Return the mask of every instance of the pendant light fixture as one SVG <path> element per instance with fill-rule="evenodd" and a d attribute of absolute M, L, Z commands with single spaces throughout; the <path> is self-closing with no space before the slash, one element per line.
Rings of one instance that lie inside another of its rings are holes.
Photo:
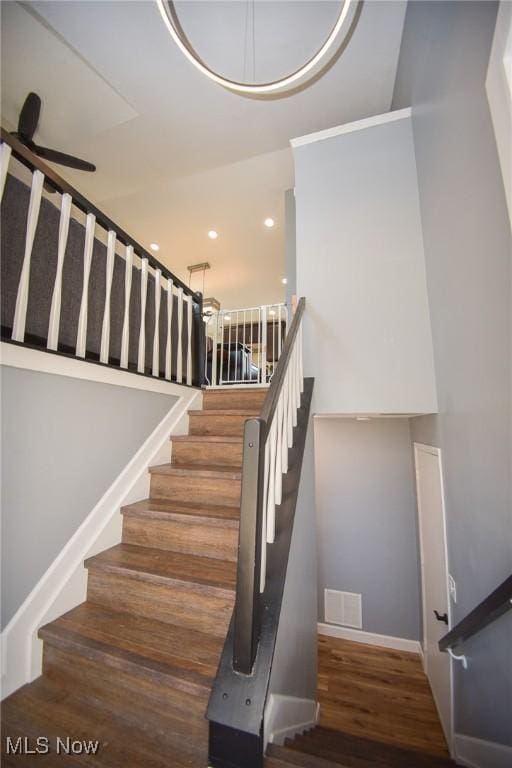
<path fill-rule="evenodd" d="M 178 47 L 186 57 L 197 69 L 214 82 L 228 89 L 242 94 L 255 95 L 273 94 L 284 91 L 303 82 L 308 76 L 312 76 L 319 65 L 324 63 L 329 52 L 333 52 L 335 45 L 346 22 L 353 0 L 343 0 L 340 12 L 330 33 L 316 54 L 295 71 L 279 79 L 264 83 L 244 83 L 224 77 L 207 66 L 202 60 L 187 37 L 180 23 L 173 0 L 155 0 L 163 20 L 171 36 Z"/>

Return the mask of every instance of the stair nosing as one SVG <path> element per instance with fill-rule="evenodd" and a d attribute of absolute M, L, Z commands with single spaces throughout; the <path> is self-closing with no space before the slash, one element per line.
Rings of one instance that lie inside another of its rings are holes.
<path fill-rule="evenodd" d="M 170 585 L 179 585 L 186 584 L 192 587 L 196 587 L 202 592 L 206 591 L 212 594 L 233 595 L 236 589 L 236 584 L 230 585 L 216 581 L 181 575 L 165 575 L 152 571 L 147 568 L 137 568 L 128 564 L 119 564 L 107 561 L 101 559 L 101 555 L 110 550 L 106 550 L 88 558 L 84 562 L 84 568 L 121 575 L 141 581 Z M 213 558 L 208 558 L 196 555 L 186 555 L 200 561 L 216 560 Z M 116 546 L 130 547 L 137 549 L 151 550 L 151 547 L 139 547 L 135 545 L 120 544 Z M 160 554 L 167 551 L 169 556 L 182 554 L 164 550 L 155 550 Z"/>
<path fill-rule="evenodd" d="M 213 415 L 220 416 L 218 415 L 233 416 L 247 416 L 247 418 L 252 418 L 257 417 L 261 414 L 259 409 L 205 409 L 201 410 L 189 410 L 187 414 L 202 417 L 208 417 Z"/>
<path fill-rule="evenodd" d="M 163 675 L 175 684 L 173 686 L 184 692 L 193 694 L 199 691 L 209 693 L 214 676 L 200 673 L 194 670 L 186 670 L 171 664 L 166 664 L 133 652 L 118 648 L 114 645 L 91 638 L 86 638 L 78 632 L 61 627 L 57 628 L 51 623 L 40 628 L 38 634 L 41 639 L 66 652 L 72 652 L 76 649 L 91 657 L 115 660 L 119 663 L 108 665 L 128 671 L 142 673 L 153 678 L 157 675 Z"/>
<path fill-rule="evenodd" d="M 199 435 L 190 434 L 186 435 L 171 435 L 170 440 L 172 442 L 190 442 L 213 443 L 223 443 L 239 445 L 243 445 L 243 437 L 223 435 Z"/>
<path fill-rule="evenodd" d="M 150 474 L 157 474 L 175 476 L 179 477 L 184 476 L 200 477 L 225 480 L 240 481 L 242 476 L 242 469 L 227 465 L 182 464 L 184 465 L 169 463 L 150 466 L 148 470 Z"/>
<path fill-rule="evenodd" d="M 200 524 L 206 526 L 228 528 L 235 529 L 239 527 L 239 519 L 236 517 L 224 517 L 220 515 L 205 515 L 198 511 L 191 510 L 186 512 L 184 511 L 148 509 L 135 508 L 139 502 L 133 504 L 123 506 L 120 511 L 123 516 L 134 518 L 144 518 L 165 521 L 174 521 L 186 524 Z M 232 509 L 238 509 L 236 506 Z"/>

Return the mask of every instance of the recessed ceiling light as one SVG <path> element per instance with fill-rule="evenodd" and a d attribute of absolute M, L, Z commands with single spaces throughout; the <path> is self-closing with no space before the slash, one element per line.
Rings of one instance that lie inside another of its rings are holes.
<path fill-rule="evenodd" d="M 269 310 L 269 314 L 270 316 L 274 316 L 276 315 L 276 311 L 274 310 Z"/>
<path fill-rule="evenodd" d="M 210 230 L 208 233 L 208 237 L 213 240 L 217 239 L 218 238 L 218 234 L 217 231 L 213 230 Z"/>
<path fill-rule="evenodd" d="M 227 322 L 228 322 L 232 319 L 231 318 L 229 315 L 225 315 L 224 317 L 224 321 Z"/>
<path fill-rule="evenodd" d="M 264 220 L 264 224 L 267 228 L 271 228 L 274 227 L 275 222 L 273 221 L 275 220 L 269 217 Z"/>
<path fill-rule="evenodd" d="M 152 243 L 151 242 L 150 247 L 151 250 L 156 252 L 159 251 L 160 247 L 157 243 Z"/>
<path fill-rule="evenodd" d="M 283 285 L 286 285 L 287 283 L 287 279 L 285 276 L 281 281 Z"/>

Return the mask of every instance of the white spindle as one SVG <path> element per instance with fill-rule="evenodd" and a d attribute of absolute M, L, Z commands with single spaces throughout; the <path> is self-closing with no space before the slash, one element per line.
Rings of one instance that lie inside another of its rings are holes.
<path fill-rule="evenodd" d="M 304 391 L 303 363 L 303 335 L 302 320 L 301 320 L 298 333 L 298 344 L 299 366 L 299 374 L 300 394 Z"/>
<path fill-rule="evenodd" d="M 261 367 L 261 373 L 262 383 L 265 384 L 267 380 L 266 372 L 267 352 L 267 309 L 265 305 L 261 309 L 261 348 L 262 352 Z"/>
<path fill-rule="evenodd" d="M 61 212 L 59 226 L 58 248 L 57 257 L 57 263 L 50 314 L 47 342 L 47 348 L 51 350 L 57 350 L 58 346 L 61 306 L 63 264 L 68 236 L 72 199 L 70 195 L 66 193 L 62 196 L 61 205 Z"/>
<path fill-rule="evenodd" d="M 213 324 L 212 349 L 211 372 L 210 382 L 212 386 L 217 385 L 217 358 L 219 323 L 219 313 L 217 312 L 214 316 Z"/>
<path fill-rule="evenodd" d="M 86 228 L 84 252 L 83 284 L 82 289 L 82 294 L 78 325 L 76 348 L 76 356 L 81 357 L 85 357 L 86 351 L 87 324 L 88 316 L 88 300 L 89 280 L 94 240 L 96 219 L 93 214 L 88 214 L 86 220 Z"/>
<path fill-rule="evenodd" d="M 269 479 L 270 464 L 269 451 L 269 443 L 267 439 L 265 446 L 264 457 L 264 485 L 263 489 L 262 522 L 261 556 L 260 585 L 260 593 L 263 593 L 265 587 L 266 577 L 267 534 L 267 499 Z"/>
<path fill-rule="evenodd" d="M 173 281 L 168 278 L 167 281 L 167 326 L 166 347 L 165 358 L 165 377 L 167 380 L 171 380 L 172 372 L 172 327 L 173 305 Z"/>
<path fill-rule="evenodd" d="M 140 281 L 140 288 L 141 292 L 140 297 L 140 326 L 139 333 L 138 356 L 137 371 L 140 373 L 144 373 L 145 369 L 145 321 L 146 313 L 147 293 L 148 271 L 148 260 L 143 258 L 141 262 Z"/>
<path fill-rule="evenodd" d="M 8 168 L 11 155 L 11 147 L 5 142 L 0 145 L 0 201 L 2 199 L 6 180 L 7 176 Z"/>
<path fill-rule="evenodd" d="M 156 268 L 154 281 L 155 283 L 155 320 L 153 344 L 152 375 L 156 377 L 160 376 L 160 358 L 159 337 L 160 315 L 161 289 L 161 270 Z"/>
<path fill-rule="evenodd" d="M 275 504 L 280 505 L 282 501 L 282 443 L 284 442 L 283 437 L 283 392 L 280 393 L 274 418 L 277 422 L 276 431 L 276 450 L 275 473 Z"/>
<path fill-rule="evenodd" d="M 276 467 L 276 452 L 277 430 L 277 422 L 275 417 L 272 422 L 268 439 L 269 443 L 269 484 L 267 510 L 267 543 L 273 543 L 275 538 L 275 501 Z"/>
<path fill-rule="evenodd" d="M 31 256 L 40 207 L 44 179 L 44 175 L 39 171 L 35 170 L 32 176 L 32 183 L 27 221 L 27 227 L 24 257 L 18 289 L 14 317 L 12 335 L 12 339 L 20 342 L 24 342 L 28 298 L 30 271 Z"/>
<path fill-rule="evenodd" d="M 129 344 L 129 315 L 132 275 L 133 257 L 134 252 L 132 246 L 127 246 L 125 256 L 125 294 L 124 311 L 122 335 L 120 363 L 120 368 L 128 368 Z"/>
<path fill-rule="evenodd" d="M 287 382 L 289 376 L 285 375 L 282 394 L 283 398 L 283 421 L 282 432 L 281 455 L 281 470 L 284 475 L 288 470 L 288 456 L 289 438 L 288 421 L 289 399 L 289 394 Z"/>
<path fill-rule="evenodd" d="M 292 373 L 290 367 L 288 367 L 287 372 L 287 384 L 286 384 L 288 392 L 288 446 L 290 449 L 293 445 L 293 411 L 295 406 L 295 402 L 293 394 L 292 381 Z"/>
<path fill-rule="evenodd" d="M 192 385 L 192 314 L 193 316 L 192 307 L 192 297 L 188 295 L 187 300 L 187 367 L 186 380 L 188 385 Z"/>
<path fill-rule="evenodd" d="M 111 291 L 114 267 L 115 259 L 116 234 L 113 230 L 109 230 L 108 234 L 107 247 L 105 286 L 105 300 L 100 351 L 100 362 L 108 364 L 109 358 L 110 336 L 110 309 Z"/>
<path fill-rule="evenodd" d="M 178 330 L 177 353 L 177 370 L 176 379 L 178 383 L 182 383 L 183 379 L 183 363 L 182 340 L 183 312 L 183 290 L 180 286 L 178 289 L 178 303 L 177 307 L 178 311 Z"/>

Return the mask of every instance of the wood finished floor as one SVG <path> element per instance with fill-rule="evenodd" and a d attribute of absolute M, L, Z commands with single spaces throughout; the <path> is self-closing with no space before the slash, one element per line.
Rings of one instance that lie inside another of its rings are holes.
<path fill-rule="evenodd" d="M 319 635 L 319 661 L 318 694 L 320 705 L 320 725 L 355 736 L 362 737 L 403 748 L 420 750 L 448 758 L 448 751 L 429 685 L 423 670 L 420 658 L 417 654 L 346 641 Z"/>

